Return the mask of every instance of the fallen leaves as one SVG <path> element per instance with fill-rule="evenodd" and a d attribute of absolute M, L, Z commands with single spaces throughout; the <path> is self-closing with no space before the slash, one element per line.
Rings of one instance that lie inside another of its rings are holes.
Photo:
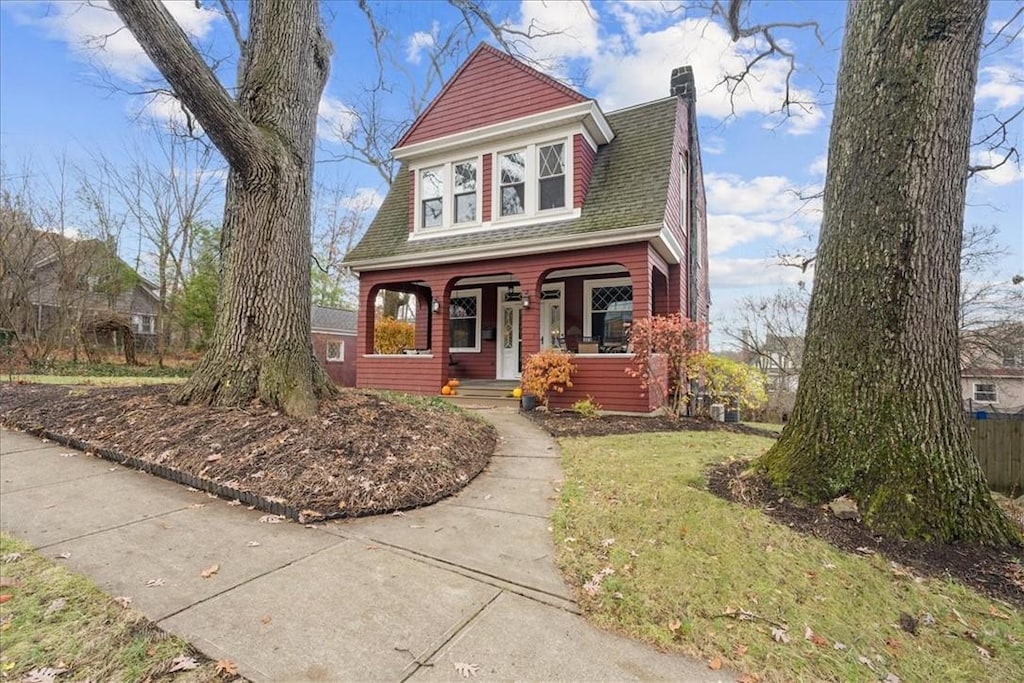
<path fill-rule="evenodd" d="M 786 644 L 790 643 L 790 638 L 787 631 L 784 629 L 775 627 L 771 627 L 771 635 L 774 641 L 779 643 Z"/>
<path fill-rule="evenodd" d="M 16 562 L 22 559 L 23 555 L 19 552 L 12 552 L 4 555 L 0 557 L 0 561 L 4 564 L 8 564 Z"/>
<path fill-rule="evenodd" d="M 56 556 L 56 559 L 67 560 L 65 559 L 70 559 L 72 553 L 68 552 L 62 552 Z"/>
<path fill-rule="evenodd" d="M 30 670 L 22 680 L 22 683 L 53 683 L 59 675 L 67 671 L 67 668 L 43 667 Z"/>
<path fill-rule="evenodd" d="M 215 666 L 215 670 L 217 674 L 223 677 L 232 677 L 237 676 L 237 665 L 232 660 L 222 659 L 217 661 Z"/>
<path fill-rule="evenodd" d="M 215 462 L 220 460 L 223 458 L 222 454 L 216 453 L 210 455 L 205 458 L 206 462 Z"/>
<path fill-rule="evenodd" d="M 149 588 L 158 587 L 165 585 L 165 580 L 162 578 L 151 579 L 147 580 L 145 585 Z"/>
<path fill-rule="evenodd" d="M 280 515 L 267 514 L 260 517 L 258 521 L 259 523 L 272 524 L 276 524 L 284 522 L 286 518 Z"/>
<path fill-rule="evenodd" d="M 479 669 L 479 666 L 475 664 L 463 662 L 454 662 L 454 668 L 462 677 L 467 678 L 473 676 L 475 677 Z"/>
<path fill-rule="evenodd" d="M 181 671 L 193 670 L 199 667 L 198 661 L 192 657 L 184 655 L 180 655 L 171 661 L 170 666 L 167 670 L 170 673 Z"/>
<path fill-rule="evenodd" d="M 219 572 L 219 564 L 213 564 L 202 571 L 200 575 L 203 579 L 207 579 L 211 578 Z"/>
<path fill-rule="evenodd" d="M 708 662 L 708 668 L 715 671 L 722 669 L 722 662 L 720 657 L 715 657 Z"/>
<path fill-rule="evenodd" d="M 262 544 L 261 543 L 257 541 L 249 541 L 246 543 L 246 547 L 258 547 Z"/>
<path fill-rule="evenodd" d="M 7 602 L 13 598 L 13 594 L 0 594 L 0 604 L 6 603 Z"/>
<path fill-rule="evenodd" d="M 122 607 L 122 608 L 127 609 L 131 606 L 132 602 L 132 598 L 127 596 L 119 596 L 113 598 L 113 601 Z"/>
<path fill-rule="evenodd" d="M 65 608 L 67 604 L 66 598 L 59 598 L 52 601 L 47 608 L 44 616 L 50 616 L 59 612 Z"/>
<path fill-rule="evenodd" d="M 271 623 L 272 619 L 271 615 L 267 614 L 261 617 L 260 622 L 261 624 L 266 625 L 270 623 Z"/>

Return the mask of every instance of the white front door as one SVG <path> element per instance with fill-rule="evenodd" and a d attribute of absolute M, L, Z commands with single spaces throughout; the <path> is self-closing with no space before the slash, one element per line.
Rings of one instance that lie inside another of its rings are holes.
<path fill-rule="evenodd" d="M 521 375 L 521 355 L 520 351 L 521 343 L 521 318 L 522 306 L 521 302 L 499 302 L 499 311 L 498 347 L 497 370 L 497 379 L 519 379 Z"/>

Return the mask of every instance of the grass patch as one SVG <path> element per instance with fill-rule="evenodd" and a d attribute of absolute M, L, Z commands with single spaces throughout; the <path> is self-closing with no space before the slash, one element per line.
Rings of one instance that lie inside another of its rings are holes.
<path fill-rule="evenodd" d="M 146 384 L 163 384 L 182 383 L 186 381 L 187 377 L 161 376 L 97 376 L 75 375 L 54 375 L 17 374 L 9 376 L 11 381 L 26 383 L 107 386 L 134 386 Z"/>
<path fill-rule="evenodd" d="M 1020 612 L 984 597 L 958 583 L 918 578 L 893 568 L 881 556 L 857 557 L 773 522 L 761 512 L 724 501 L 705 490 L 703 466 L 732 457 L 755 457 L 774 443 L 772 439 L 722 432 L 678 432 L 561 440 L 565 478 L 554 527 L 559 562 L 589 618 L 601 626 L 707 661 L 716 659 L 761 681 L 827 680 L 878 681 L 893 673 L 903 681 L 959 681 L 1024 680 L 1024 621 Z M 923 620 L 916 637 L 899 628 L 901 612 Z M 771 622 L 786 627 L 787 644 L 773 639 Z M 738 619 L 739 609 L 757 615 L 756 620 Z M 818 639 L 804 639 L 808 627 Z"/>
<path fill-rule="evenodd" d="M 0 533 L 0 556 L 8 560 L 0 564 L 1 594 L 10 595 L 0 606 L 0 671 L 4 680 L 21 680 L 33 670 L 47 667 L 67 669 L 60 680 L 139 681 L 152 677 L 181 683 L 217 680 L 216 664 L 208 661 L 183 640 L 165 633 L 134 610 L 122 607 L 100 591 L 88 580 L 72 573 L 32 551 L 28 545 Z M 179 656 L 194 657 L 200 666 L 190 671 L 169 673 L 170 662 Z M 9 561 L 13 553 L 21 554 L 19 560 Z"/>
<path fill-rule="evenodd" d="M 79 362 L 55 359 L 50 361 L 30 363 L 26 374 L 37 375 L 83 376 L 92 377 L 170 377 L 187 378 L 193 370 L 193 364 L 167 365 L 163 366 L 142 364 L 133 366 L 122 363 L 99 362 L 95 363 Z"/>
<path fill-rule="evenodd" d="M 755 422 L 745 421 L 741 424 L 751 427 L 777 433 L 781 433 L 783 429 L 784 425 L 779 423 L 765 422 Z"/>

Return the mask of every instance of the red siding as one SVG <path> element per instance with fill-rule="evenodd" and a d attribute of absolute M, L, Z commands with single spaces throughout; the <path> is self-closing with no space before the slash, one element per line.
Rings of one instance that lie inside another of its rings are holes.
<path fill-rule="evenodd" d="M 439 393 L 445 375 L 441 366 L 443 362 L 439 355 L 431 356 L 371 356 L 360 357 L 357 366 L 357 386 L 365 388 L 389 389 L 429 394 Z"/>
<path fill-rule="evenodd" d="M 483 178 L 482 187 L 482 221 L 486 222 L 491 220 L 492 201 L 491 190 L 492 156 L 490 153 L 483 156 L 482 169 Z"/>
<path fill-rule="evenodd" d="M 356 380 L 356 368 L 357 348 L 356 337 L 352 335 L 333 334 L 329 333 L 313 332 L 312 339 L 314 354 L 334 383 L 344 386 L 355 386 Z M 344 342 L 344 362 L 328 361 L 326 357 L 326 347 L 328 341 L 339 341 Z"/>
<path fill-rule="evenodd" d="M 574 159 L 573 163 L 574 183 L 573 193 L 574 197 L 574 208 L 582 208 L 589 186 L 594 162 L 597 153 L 584 138 L 582 134 L 575 134 L 574 139 Z"/>
<path fill-rule="evenodd" d="M 548 401 L 549 406 L 555 408 L 569 408 L 575 402 L 591 396 L 603 409 L 636 412 L 651 412 L 659 407 L 659 398 L 642 391 L 638 379 L 631 377 L 625 370 L 634 368 L 632 356 L 602 356 L 576 357 L 574 361 L 577 369 L 573 377 L 573 386 L 560 394 L 556 393 L 549 394 Z M 663 365 L 659 370 L 664 373 Z"/>
<path fill-rule="evenodd" d="M 583 96 L 541 73 L 486 45 L 481 45 L 445 86 L 438 96 L 413 125 L 399 143 L 400 147 L 525 116 L 559 108 L 587 100 Z"/>

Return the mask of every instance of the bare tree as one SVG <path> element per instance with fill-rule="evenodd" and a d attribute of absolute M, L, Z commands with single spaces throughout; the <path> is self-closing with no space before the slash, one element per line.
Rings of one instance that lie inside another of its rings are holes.
<path fill-rule="evenodd" d="M 136 145 L 128 150 L 128 163 L 122 168 L 103 154 L 96 155 L 97 182 L 115 193 L 136 226 L 140 241 L 140 257 L 144 247 L 152 262 L 159 302 L 155 324 L 155 351 L 161 366 L 175 316 L 172 304 L 180 298 L 187 272 L 187 261 L 194 237 L 194 230 L 211 201 L 216 187 L 216 180 L 213 174 L 213 149 L 193 138 L 153 126 L 153 133 L 158 142 L 156 159 Z"/>
<path fill-rule="evenodd" d="M 998 272 L 999 261 L 1008 254 L 1007 248 L 998 241 L 998 231 L 995 227 L 971 225 L 964 230 L 961 264 L 961 281 L 959 315 L 960 357 L 962 367 L 969 367 L 991 357 L 1002 358 L 1005 350 L 1015 343 L 1020 343 L 1021 334 L 1020 329 L 1024 327 L 1024 273 L 1017 273 L 1010 277 L 1000 276 Z"/>
<path fill-rule="evenodd" d="M 248 35 L 237 34 L 241 50 L 237 97 L 231 96 L 159 0 L 110 0 L 114 8 L 176 94 L 223 155 L 229 168 L 222 233 L 222 276 L 215 330 L 209 348 L 191 378 L 177 394 L 178 401 L 238 406 L 256 399 L 296 416 L 314 414 L 318 399 L 333 394 L 334 388 L 313 354 L 310 335 L 311 198 L 317 111 L 329 69 L 331 48 L 321 22 L 316 0 L 254 0 L 249 7 Z"/>
<path fill-rule="evenodd" d="M 348 267 L 342 264 L 343 259 L 361 234 L 374 208 L 374 193 L 352 192 L 347 184 L 328 186 L 322 184 L 315 187 L 314 198 L 312 287 L 312 300 L 315 305 L 341 307 L 354 307 L 356 302 L 357 279 Z"/>
<path fill-rule="evenodd" d="M 947 541 L 968 540 L 997 545 L 1019 543 L 1019 537 L 992 501 L 983 474 L 973 454 L 959 399 L 957 306 L 959 302 L 959 264 L 975 85 L 987 0 L 864 0 L 850 5 L 838 79 L 839 86 L 830 139 L 823 219 L 800 383 L 793 416 L 776 445 L 758 463 L 780 487 L 816 502 L 847 492 L 858 501 L 867 524 L 889 533 Z"/>

